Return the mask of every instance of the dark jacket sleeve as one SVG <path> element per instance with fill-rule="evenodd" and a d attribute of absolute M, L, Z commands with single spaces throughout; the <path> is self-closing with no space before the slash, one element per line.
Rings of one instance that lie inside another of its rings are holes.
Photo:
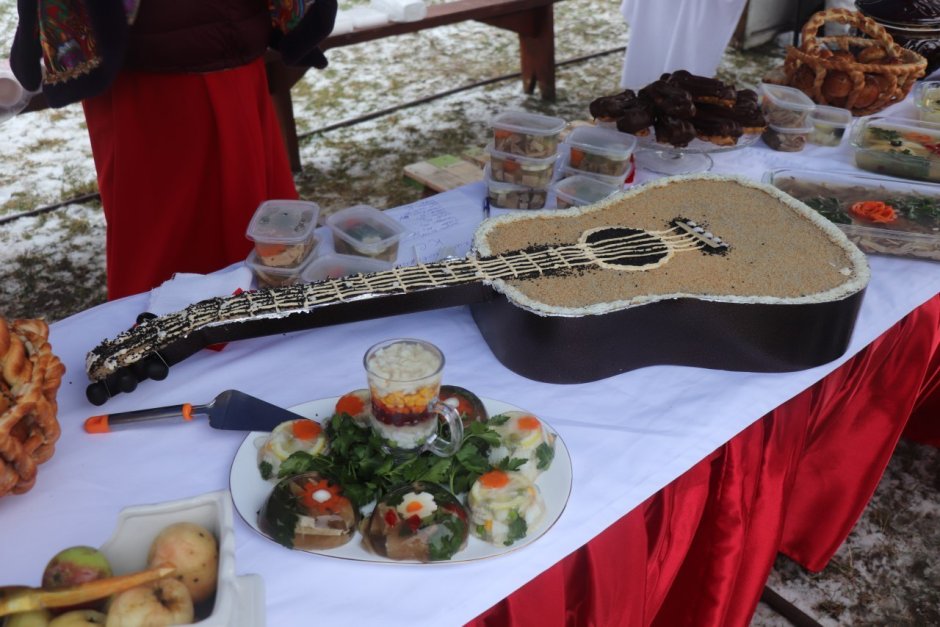
<path fill-rule="evenodd" d="M 18 22 L 10 55 L 10 66 L 18 81 L 29 91 L 38 91 L 40 87 L 42 78 L 41 62 L 42 52 L 39 38 L 38 21 L 38 7 L 35 0 L 18 0 L 17 4 L 18 16 Z"/>
<path fill-rule="evenodd" d="M 121 67 L 128 31 L 125 11 L 122 0 L 95 0 L 86 2 L 84 6 L 88 20 L 88 36 L 95 39 L 97 57 L 82 60 L 75 68 L 47 68 L 43 78 L 43 57 L 38 24 L 41 15 L 38 0 L 18 0 L 19 21 L 14 38 L 10 61 L 12 71 L 27 90 L 36 91 L 41 87 L 50 107 L 61 107 L 101 93 L 111 84 Z"/>
<path fill-rule="evenodd" d="M 280 52 L 285 64 L 299 66 L 310 66 L 322 69 L 327 66 L 327 60 L 318 46 L 332 32 L 337 12 L 337 5 L 336 0 L 315 0 L 314 4 L 295 27 L 286 33 L 276 30 L 272 36 L 271 46 Z"/>

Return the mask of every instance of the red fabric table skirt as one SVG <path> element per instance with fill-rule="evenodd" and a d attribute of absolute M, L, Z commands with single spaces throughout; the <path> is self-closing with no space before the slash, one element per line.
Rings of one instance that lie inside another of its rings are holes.
<path fill-rule="evenodd" d="M 648 625 L 749 625 L 777 552 L 784 552 L 810 570 L 821 570 L 847 536 L 867 504 L 910 417 L 907 434 L 926 442 L 940 443 L 940 295 L 928 301 L 823 380 L 762 418 L 588 543 L 470 623 L 475 627 L 507 625 L 550 627 L 569 625 L 627 626 Z"/>
<path fill-rule="evenodd" d="M 107 225 L 106 248 L 108 297 L 112 299 L 150 290 L 179 272 L 209 273 L 246 258 L 252 246 L 244 234 L 256 207 L 266 199 L 296 199 L 297 195 L 277 119 L 268 93 L 264 61 L 260 59 L 236 69 L 207 73 L 177 74 L 122 73 L 105 93 L 83 102 Z"/>

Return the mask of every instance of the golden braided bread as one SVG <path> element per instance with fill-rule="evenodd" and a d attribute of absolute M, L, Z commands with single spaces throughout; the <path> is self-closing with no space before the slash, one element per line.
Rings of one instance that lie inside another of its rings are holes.
<path fill-rule="evenodd" d="M 50 458 L 54 452 L 54 445 L 60 434 L 57 413 L 56 394 L 65 371 L 63 364 L 52 352 L 48 340 L 48 326 L 43 320 L 16 320 L 12 322 L 0 317 L 0 497 L 10 492 L 17 494 L 28 491 L 35 483 L 37 466 Z"/>

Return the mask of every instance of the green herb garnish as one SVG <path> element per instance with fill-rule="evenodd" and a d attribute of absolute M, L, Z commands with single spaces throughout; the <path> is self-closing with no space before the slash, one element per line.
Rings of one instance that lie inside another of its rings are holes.
<path fill-rule="evenodd" d="M 462 546 L 467 530 L 467 523 L 458 517 L 450 516 L 438 523 L 438 528 L 428 543 L 430 561 L 449 560 Z"/>
<path fill-rule="evenodd" d="M 517 510 L 512 510 L 509 514 L 508 533 L 503 545 L 509 546 L 517 540 L 523 539 L 527 533 L 527 523 L 524 517 L 520 516 Z"/>
<path fill-rule="evenodd" d="M 273 465 L 266 461 L 259 462 L 259 471 L 261 475 L 262 479 L 266 480 L 270 479 L 273 475 Z"/>
<path fill-rule="evenodd" d="M 544 470 L 550 466 L 554 457 L 554 447 L 544 441 L 537 447 L 535 452 L 537 461 L 537 469 Z"/>
<path fill-rule="evenodd" d="M 344 487 L 344 495 L 360 507 L 380 498 L 397 486 L 418 481 L 425 481 L 446 486 L 454 494 L 466 493 L 480 475 L 492 469 L 487 457 L 491 447 L 500 445 L 499 434 L 490 428 L 488 423 L 472 422 L 465 429 L 463 442 L 455 456 L 444 458 L 425 452 L 403 460 L 397 459 L 384 449 L 382 440 L 369 429 L 361 428 L 346 414 L 338 414 L 330 418 L 324 426 L 330 441 L 330 454 L 313 456 L 303 452 L 294 453 L 282 463 L 278 476 L 285 477 L 316 470 Z"/>

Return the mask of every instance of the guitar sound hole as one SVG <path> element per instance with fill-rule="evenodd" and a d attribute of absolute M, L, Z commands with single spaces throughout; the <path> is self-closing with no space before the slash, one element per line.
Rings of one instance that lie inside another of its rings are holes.
<path fill-rule="evenodd" d="M 602 263 L 617 266 L 643 267 L 657 264 L 668 256 L 670 252 L 665 243 L 658 237 L 644 230 L 624 227 L 610 227 L 596 230 L 587 235 L 586 242 L 590 245 L 597 260 Z"/>

